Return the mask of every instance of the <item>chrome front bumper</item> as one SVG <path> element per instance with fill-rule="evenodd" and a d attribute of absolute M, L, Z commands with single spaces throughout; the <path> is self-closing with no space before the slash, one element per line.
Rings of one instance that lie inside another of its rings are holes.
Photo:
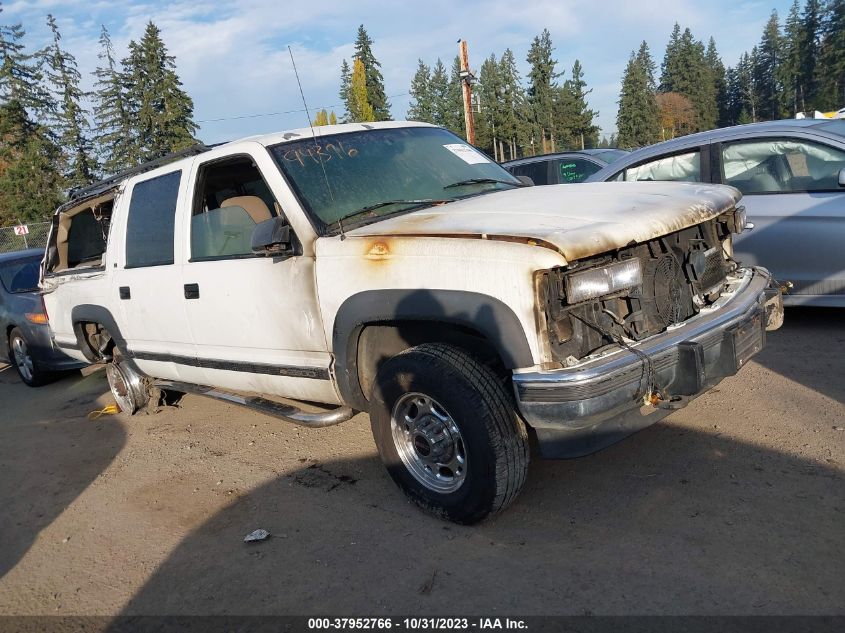
<path fill-rule="evenodd" d="M 734 374 L 765 345 L 766 331 L 779 328 L 783 317 L 782 300 L 778 289 L 772 286 L 771 276 L 764 268 L 738 270 L 729 280 L 728 288 L 716 303 L 685 322 L 633 345 L 638 353 L 622 348 L 586 361 L 577 366 L 564 369 L 514 374 L 513 379 L 519 409 L 524 419 L 536 432 L 544 457 L 562 458 L 586 455 L 606 447 L 655 422 L 714 386 L 725 377 Z M 647 391 L 648 365 L 642 355 L 649 358 L 656 384 L 666 397 L 655 405 L 644 405 L 643 397 Z"/>

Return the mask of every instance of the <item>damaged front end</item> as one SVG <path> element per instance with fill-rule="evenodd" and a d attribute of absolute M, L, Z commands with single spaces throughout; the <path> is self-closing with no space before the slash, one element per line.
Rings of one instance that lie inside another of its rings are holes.
<path fill-rule="evenodd" d="M 524 418 L 537 432 L 543 454 L 549 457 L 572 457 L 592 453 L 652 423 L 733 374 L 765 346 L 766 332 L 778 328 L 782 321 L 782 297 L 767 270 L 741 268 L 731 255 L 730 235 L 744 226 L 744 211 L 733 210 L 701 224 L 566 267 L 542 271 L 537 276 L 538 322 L 550 361 L 541 370 L 514 374 L 517 399 Z"/>
<path fill-rule="evenodd" d="M 744 225 L 744 210 L 740 208 L 711 220 L 641 244 L 629 246 L 614 253 L 579 261 L 570 266 L 540 271 L 537 278 L 538 320 L 544 333 L 552 366 L 574 366 L 590 355 L 603 351 L 607 346 L 618 347 L 620 342 L 638 342 L 665 331 L 684 322 L 718 300 L 726 286 L 728 275 L 739 268 L 730 253 L 730 235 Z"/>

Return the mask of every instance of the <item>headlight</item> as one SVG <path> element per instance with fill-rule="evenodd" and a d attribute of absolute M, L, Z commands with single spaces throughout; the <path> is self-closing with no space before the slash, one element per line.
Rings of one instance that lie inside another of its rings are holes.
<path fill-rule="evenodd" d="M 566 288 L 567 302 L 573 304 L 636 286 L 642 284 L 642 271 L 639 259 L 631 259 L 623 262 L 590 269 L 583 272 L 574 273 L 566 276 Z"/>
<path fill-rule="evenodd" d="M 748 222 L 746 210 L 744 206 L 738 206 L 732 211 L 720 217 L 727 224 L 728 230 L 732 233 L 740 234 L 745 230 L 750 230 L 754 228 L 753 224 Z"/>

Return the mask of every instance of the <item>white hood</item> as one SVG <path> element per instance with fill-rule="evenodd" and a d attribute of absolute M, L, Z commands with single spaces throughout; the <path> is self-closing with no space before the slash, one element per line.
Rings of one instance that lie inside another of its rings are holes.
<path fill-rule="evenodd" d="M 429 208 L 377 222 L 348 232 L 350 237 L 391 236 L 423 236 L 470 237 L 497 240 L 533 241 L 558 251 L 569 261 L 617 249 L 633 243 L 640 243 L 703 222 L 733 208 L 742 195 L 732 187 L 691 183 L 647 182 L 627 183 L 596 183 L 529 187 L 492 193 Z"/>

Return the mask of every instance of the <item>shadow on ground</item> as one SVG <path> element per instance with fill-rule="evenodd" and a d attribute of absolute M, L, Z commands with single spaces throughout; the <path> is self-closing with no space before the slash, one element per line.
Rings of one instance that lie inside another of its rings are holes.
<path fill-rule="evenodd" d="M 103 392 L 103 374 L 99 371 L 82 378 L 77 371 L 67 374 L 51 384 L 35 389 L 28 388 L 20 382 L 13 369 L 7 368 L 0 376 L 3 401 L 0 410 L 0 497 L 9 503 L 0 512 L 0 578 L 10 571 L 27 552 L 43 529 L 50 525 L 109 465 L 125 444 L 126 436 L 122 426 L 106 419 L 96 423 L 78 415 L 81 404 L 94 403 Z M 33 477 L 32 460 L 41 466 Z"/>
<path fill-rule="evenodd" d="M 410 507 L 386 476 L 376 458 L 308 463 L 240 498 L 188 536 L 129 603 L 122 614 L 318 614 L 369 615 L 407 613 L 467 614 L 642 613 L 714 613 L 718 614 L 843 613 L 845 560 L 841 543 L 845 507 L 842 472 L 832 463 L 814 463 L 757 446 L 661 423 L 593 457 L 567 462 L 534 462 L 525 493 L 511 509 L 498 518 L 475 527 L 461 527 L 435 520 Z M 259 544 L 245 545 L 242 537 L 258 527 L 272 531 L 272 538 Z"/>
<path fill-rule="evenodd" d="M 840 403 L 845 403 L 845 309 L 828 308 L 792 307 L 786 309 L 784 326 L 779 330 L 767 334 L 767 347 L 755 357 L 754 361 L 774 372 L 821 393 Z"/>

